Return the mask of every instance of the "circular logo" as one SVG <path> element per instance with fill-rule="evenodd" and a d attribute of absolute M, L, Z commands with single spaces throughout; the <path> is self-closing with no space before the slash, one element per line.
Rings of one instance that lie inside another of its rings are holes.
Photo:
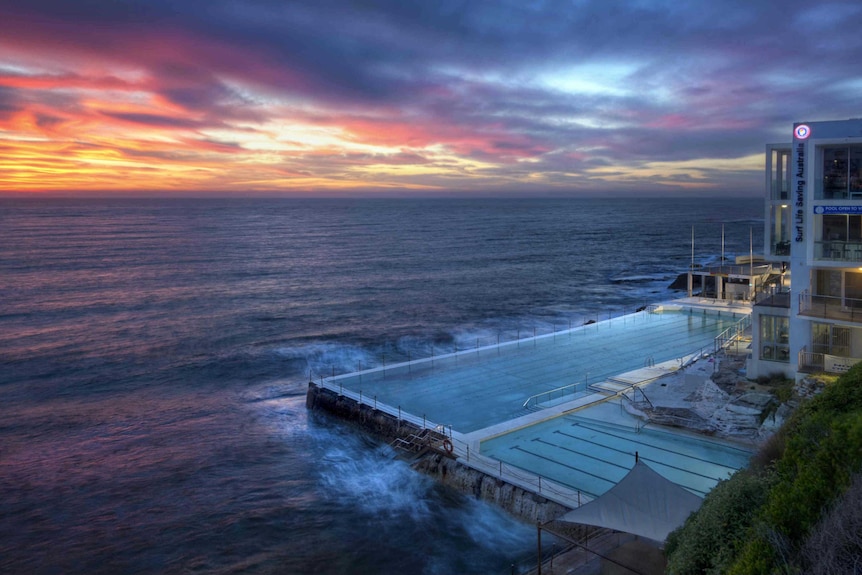
<path fill-rule="evenodd" d="M 796 127 L 794 131 L 795 137 L 798 139 L 805 139 L 809 137 L 811 133 L 809 126 L 803 124 Z"/>

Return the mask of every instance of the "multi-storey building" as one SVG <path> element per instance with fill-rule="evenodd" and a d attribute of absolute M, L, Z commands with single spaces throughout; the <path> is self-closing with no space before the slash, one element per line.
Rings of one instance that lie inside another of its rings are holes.
<path fill-rule="evenodd" d="M 794 124 L 792 144 L 768 145 L 766 149 L 765 256 L 769 261 L 780 262 L 790 270 L 789 291 L 781 290 L 757 303 L 752 313 L 752 352 L 748 367 L 748 377 L 752 379 L 777 373 L 798 378 L 806 373 L 822 371 L 840 373 L 862 359 L 862 118 L 843 121 L 813 122 Z"/>

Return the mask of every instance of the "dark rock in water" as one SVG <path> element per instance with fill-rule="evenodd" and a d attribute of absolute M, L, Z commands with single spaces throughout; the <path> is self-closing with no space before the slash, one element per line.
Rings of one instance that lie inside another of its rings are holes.
<path fill-rule="evenodd" d="M 688 273 L 682 273 L 669 285 L 669 289 L 673 290 L 684 291 L 688 290 Z M 693 289 L 701 289 L 701 276 L 695 275 L 694 274 L 693 278 Z"/>
<path fill-rule="evenodd" d="M 590 325 L 596 323 L 596 320 L 594 320 L 590 319 L 590 320 L 585 321 L 583 325 Z"/>

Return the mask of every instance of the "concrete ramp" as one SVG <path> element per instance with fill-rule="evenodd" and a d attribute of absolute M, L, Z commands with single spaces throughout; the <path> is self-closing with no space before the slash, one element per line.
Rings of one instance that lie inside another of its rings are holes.
<path fill-rule="evenodd" d="M 675 372 L 679 370 L 679 362 L 675 360 L 631 371 L 615 376 L 609 378 L 609 381 L 626 384 L 630 386 L 646 383 Z"/>

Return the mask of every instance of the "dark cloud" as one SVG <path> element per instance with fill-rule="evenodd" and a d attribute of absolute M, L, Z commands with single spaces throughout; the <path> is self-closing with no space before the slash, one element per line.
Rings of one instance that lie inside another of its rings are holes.
<path fill-rule="evenodd" d="M 265 122 L 274 104 L 313 122 L 313 114 L 370 118 L 354 132 L 374 143 L 390 145 L 397 135 L 408 149 L 437 144 L 465 158 L 501 164 L 501 176 L 525 158 L 557 177 L 600 165 L 742 157 L 762 151 L 764 143 L 787 139 L 792 121 L 858 117 L 858 92 L 862 85 L 858 56 L 862 51 L 862 5 L 844 0 L 822 4 L 801 1 L 729 0 L 720 2 L 523 0 L 406 2 L 402 0 L 251 0 L 129 0 L 31 0 L 27 2 L 0 1 L 0 43 L 24 52 L 57 54 L 85 62 L 95 60 L 125 64 L 141 72 L 140 88 L 161 97 L 173 109 L 162 114 L 139 111 L 103 111 L 105 116 L 143 126 L 199 130 L 228 123 Z M 24 100 L 69 109 L 80 104 L 66 93 L 50 96 L 0 85 L 0 115 L 9 114 Z M 388 155 L 388 163 L 423 163 L 427 158 L 406 150 L 402 156 Z M 45 111 L 36 120 L 45 129 L 62 122 L 58 114 Z M 359 154 L 342 157 L 345 165 L 364 160 Z"/>
<path fill-rule="evenodd" d="M 182 118 L 154 114 L 125 112 L 113 112 L 103 111 L 102 114 L 109 117 L 140 125 L 159 127 L 176 128 L 186 129 L 204 127 L 199 121 Z"/>
<path fill-rule="evenodd" d="M 0 85 L 0 116 L 6 115 L 11 113 L 19 108 L 20 104 L 17 91 L 13 89 Z"/>

